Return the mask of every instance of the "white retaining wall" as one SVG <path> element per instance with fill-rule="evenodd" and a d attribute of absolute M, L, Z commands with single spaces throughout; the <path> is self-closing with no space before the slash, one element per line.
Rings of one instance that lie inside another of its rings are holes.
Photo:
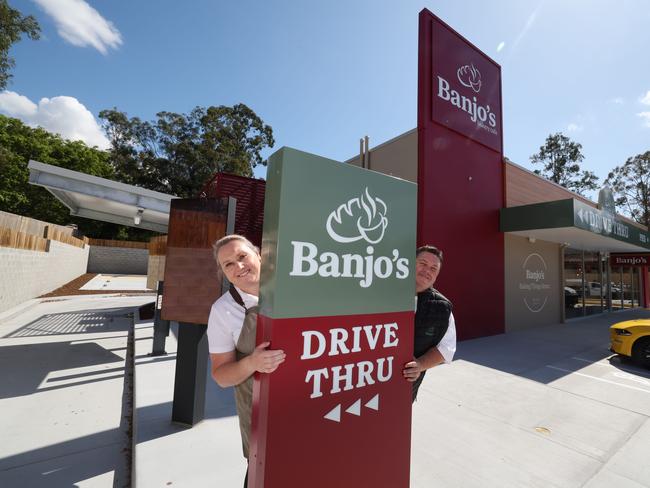
<path fill-rule="evenodd" d="M 49 252 L 42 252 L 0 247 L 0 313 L 5 311 L 25 301 L 32 299 L 56 289 L 81 275 L 86 273 L 89 251 L 89 246 L 82 248 L 51 240 L 49 244 Z"/>

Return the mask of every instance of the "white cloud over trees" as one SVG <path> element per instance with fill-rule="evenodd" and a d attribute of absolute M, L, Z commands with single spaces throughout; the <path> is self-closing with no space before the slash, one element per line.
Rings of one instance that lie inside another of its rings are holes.
<path fill-rule="evenodd" d="M 5 91 L 0 93 L 0 112 L 12 117 L 19 119 L 29 126 L 35 127 L 39 126 L 50 132 L 58 134 L 69 140 L 80 140 L 91 146 L 96 146 L 101 149 L 109 148 L 109 142 L 92 113 L 74 97 L 66 96 L 58 96 L 50 98 L 43 98 L 36 104 L 28 98 L 13 91 Z"/>

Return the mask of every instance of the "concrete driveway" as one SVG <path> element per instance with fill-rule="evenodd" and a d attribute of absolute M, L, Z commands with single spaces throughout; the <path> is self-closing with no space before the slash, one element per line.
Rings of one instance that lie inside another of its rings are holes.
<path fill-rule="evenodd" d="M 151 358 L 152 321 L 133 321 L 131 315 L 137 306 L 152 301 L 154 297 L 83 297 L 49 299 L 10 318 L 0 318 L 0 421 L 0 487 L 129 486 L 131 474 L 139 487 L 239 487 L 245 471 L 231 389 L 220 389 L 208 378 L 205 420 L 190 429 L 170 424 L 176 345 L 174 333 L 167 338 L 167 356 Z M 635 310 L 459 343 L 455 362 L 428 372 L 413 410 L 411 487 L 515 488 L 542 487 L 631 488 L 650 487 L 650 464 L 646 456 L 650 440 L 650 373 L 609 354 L 608 328 L 611 323 L 635 317 L 650 317 L 649 311 Z M 129 398 L 129 364 L 135 365 L 135 398 Z M 135 409 L 133 440 L 129 422 L 131 401 Z M 135 448 L 134 473 L 129 473 L 132 440 Z M 309 487 L 309 480 L 296 480 L 295 487 Z M 129 340 L 135 345 L 129 360 Z"/>

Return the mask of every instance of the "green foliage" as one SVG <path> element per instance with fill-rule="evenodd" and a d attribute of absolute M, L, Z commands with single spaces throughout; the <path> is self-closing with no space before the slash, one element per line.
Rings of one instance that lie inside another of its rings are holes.
<path fill-rule="evenodd" d="M 272 128 L 264 123 L 250 108 L 243 104 L 238 104 L 231 107 L 223 106 L 203 108 L 197 107 L 187 114 L 179 114 L 165 111 L 157 113 L 156 120 L 151 122 L 143 121 L 136 117 L 128 118 L 127 114 L 114 109 L 101 111 L 99 116 L 103 121 L 103 126 L 111 143 L 111 161 L 117 177 L 122 181 L 165 193 L 187 198 L 198 196 L 201 188 L 216 172 L 225 172 L 252 177 L 254 167 L 266 164 L 260 153 L 266 147 L 274 147 Z"/>
<path fill-rule="evenodd" d="M 598 179 L 592 171 L 581 171 L 579 163 L 583 161 L 584 157 L 581 152 L 582 146 L 561 133 L 556 133 L 548 136 L 544 145 L 540 147 L 539 152 L 530 157 L 532 164 L 542 164 L 544 169 L 533 172 L 582 195 L 588 190 L 596 190 L 598 186 Z"/>
<path fill-rule="evenodd" d="M 120 237 L 131 240 L 140 240 L 156 234 L 140 229 L 130 228 L 108 223 L 70 216 L 69 210 L 55 198 L 44 188 L 29 184 L 29 171 L 27 166 L 30 159 L 105 178 L 114 179 L 114 172 L 109 162 L 109 156 L 107 152 L 86 146 L 83 142 L 77 141 L 73 142 L 65 140 L 40 128 L 31 128 L 16 119 L 0 115 L 0 210 L 41 220 L 59 225 L 76 224 L 82 233 L 91 237 L 112 239 Z"/>
<path fill-rule="evenodd" d="M 34 16 L 24 16 L 17 10 L 10 7 L 6 0 L 0 0 L 0 90 L 5 89 L 11 77 L 10 71 L 15 65 L 14 59 L 9 55 L 9 51 L 12 45 L 20 40 L 23 34 L 34 40 L 40 39 L 40 27 Z"/>
<path fill-rule="evenodd" d="M 650 226 L 650 151 L 628 158 L 624 164 L 615 168 L 607 177 L 605 184 L 610 185 L 614 194 L 616 205 L 625 213 L 629 215 L 638 222 L 646 226 Z"/>

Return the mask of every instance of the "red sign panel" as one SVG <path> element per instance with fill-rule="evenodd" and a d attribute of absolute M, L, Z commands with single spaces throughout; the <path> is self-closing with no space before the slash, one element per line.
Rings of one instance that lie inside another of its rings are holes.
<path fill-rule="evenodd" d="M 434 17 L 431 21 L 433 25 L 432 37 L 432 117 L 434 121 L 458 132 L 497 151 L 502 152 L 501 101 L 500 67 L 449 27 Z"/>
<path fill-rule="evenodd" d="M 646 266 L 650 264 L 650 254 L 646 253 L 647 254 L 628 254 L 610 255 L 610 262 L 611 266 L 628 266 L 639 267 Z"/>
<path fill-rule="evenodd" d="M 418 244 L 434 244 L 444 251 L 444 266 L 435 286 L 453 302 L 459 340 L 501 333 L 505 328 L 504 263 L 504 236 L 499 230 L 499 211 L 504 205 L 500 69 L 498 65 L 425 8 L 420 14 L 418 93 Z M 481 256 L 480 265 L 474 260 L 468 260 L 466 256 Z"/>
<path fill-rule="evenodd" d="M 403 365 L 412 359 L 413 329 L 413 312 L 286 319 L 258 318 L 258 342 L 272 340 L 273 348 L 298 352 L 288 355 L 285 362 L 271 375 L 259 375 L 255 385 L 255 410 L 261 409 L 259 418 L 253 417 L 249 486 L 332 488 L 373 486 L 397 488 L 409 486 L 410 436 L 404 430 L 404 398 L 410 398 L 411 386 L 402 376 Z M 272 438 L 282 449 L 267 449 Z"/>

